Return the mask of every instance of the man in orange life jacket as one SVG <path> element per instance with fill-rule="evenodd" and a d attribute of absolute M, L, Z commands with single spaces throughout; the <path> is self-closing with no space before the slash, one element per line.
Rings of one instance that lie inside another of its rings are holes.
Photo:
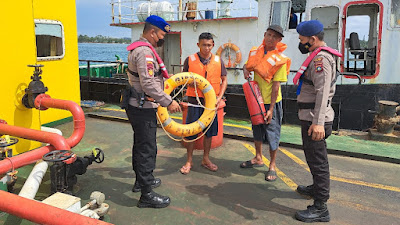
<path fill-rule="evenodd" d="M 299 110 L 298 115 L 301 122 L 301 129 L 304 153 L 313 178 L 313 184 L 308 186 L 298 186 L 297 191 L 302 194 L 310 196 L 314 198 L 314 204 L 301 211 L 296 212 L 295 216 L 298 220 L 306 222 L 328 222 L 330 217 L 326 202 L 329 198 L 330 186 L 330 176 L 326 142 L 332 131 L 332 127 L 334 116 L 334 112 L 330 104 L 335 92 L 336 70 L 336 56 L 340 56 L 340 53 L 326 46 L 324 39 L 323 24 L 316 20 L 301 22 L 297 27 L 297 31 L 299 34 L 299 49 L 303 54 L 312 53 L 305 61 L 297 73 L 293 81 L 295 85 L 300 78 L 297 101 Z"/>
<path fill-rule="evenodd" d="M 262 143 L 265 142 L 269 143 L 270 161 L 269 169 L 265 176 L 265 180 L 274 182 L 277 178 L 276 171 L 276 156 L 279 144 L 282 118 L 283 117 L 282 102 L 282 97 L 280 85 L 281 82 L 286 82 L 290 68 L 291 60 L 286 56 L 282 52 L 286 49 L 286 45 L 280 42 L 284 36 L 282 27 L 276 25 L 271 25 L 264 34 L 263 44 L 257 48 L 255 46 L 250 52 L 248 62 L 243 66 L 244 78 L 248 79 L 251 71 L 255 72 L 254 78 L 259 85 L 267 113 L 265 117 L 266 124 L 256 125 L 252 126 L 253 133 L 256 150 L 256 156 L 252 159 L 239 164 L 241 168 L 246 168 L 259 167 L 263 166 L 262 153 Z"/>
<path fill-rule="evenodd" d="M 179 104 L 163 91 L 164 83 L 161 71 L 163 65 L 157 59 L 157 53 L 148 46 L 140 46 L 132 49 L 128 48 L 137 42 L 146 44 L 150 44 L 155 47 L 161 47 L 165 36 L 170 29 L 169 24 L 165 20 L 160 17 L 152 15 L 146 19 L 142 36 L 139 40 L 127 47 L 130 52 L 128 56 L 128 76 L 132 94 L 128 100 L 129 104 L 126 107 L 126 112 L 134 132 L 134 142 L 132 150 L 132 161 L 133 169 L 136 174 L 136 181 L 132 190 L 134 192 L 141 192 L 141 196 L 137 206 L 141 208 L 145 207 L 158 208 L 167 207 L 170 203 L 170 198 L 156 193 L 151 189 L 161 186 L 161 180 L 154 177 L 152 173 L 155 168 L 157 149 L 156 137 L 157 125 L 156 111 L 159 103 L 162 107 L 167 107 L 168 111 L 172 113 L 181 111 Z"/>
<path fill-rule="evenodd" d="M 227 72 L 225 67 L 219 56 L 212 54 L 211 51 L 214 46 L 214 42 L 212 34 L 208 33 L 201 33 L 197 44 L 200 50 L 200 51 L 186 58 L 183 69 L 184 72 L 191 72 L 196 73 L 206 78 L 212 86 L 217 96 L 217 99 L 216 108 L 221 101 L 227 87 L 227 77 L 226 79 Z M 217 171 L 218 167 L 210 161 L 209 157 L 212 141 L 212 136 L 217 136 L 218 132 L 218 121 L 217 115 L 205 134 L 203 143 L 204 149 L 203 157 L 201 165 L 206 168 L 214 172 Z M 196 95 L 194 86 L 192 83 L 187 89 L 186 95 L 188 96 L 188 102 L 194 106 L 188 106 L 188 112 L 186 120 L 187 125 L 199 119 L 205 109 L 199 107 L 196 99 Z M 179 170 L 183 174 L 188 174 L 192 166 L 192 159 L 194 146 L 194 142 L 187 142 L 187 163 Z M 203 106 L 204 104 L 204 100 L 202 92 L 197 88 L 197 92 Z M 187 137 L 187 139 L 192 140 L 198 136 Z"/>

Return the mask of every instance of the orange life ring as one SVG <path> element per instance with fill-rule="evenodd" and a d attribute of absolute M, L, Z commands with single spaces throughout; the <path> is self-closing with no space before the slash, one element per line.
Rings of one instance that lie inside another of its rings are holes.
<path fill-rule="evenodd" d="M 175 88 L 186 83 L 193 83 L 195 80 L 198 89 L 202 90 L 205 100 L 205 108 L 202 114 L 198 120 L 189 124 L 182 124 L 178 123 L 171 119 L 169 115 L 166 107 L 159 106 L 157 112 L 158 118 L 164 129 L 175 136 L 184 137 L 192 136 L 197 134 L 204 130 L 208 125 L 212 122 L 216 112 L 213 108 L 215 108 L 216 100 L 216 95 L 214 90 L 211 84 L 203 77 L 197 74 L 189 72 L 185 72 L 176 74 L 171 77 L 165 81 L 164 86 L 164 92 L 169 95 Z"/>
<path fill-rule="evenodd" d="M 242 56 L 241 52 L 239 48 L 239 47 L 232 43 L 228 42 L 219 47 L 216 53 L 216 55 L 220 56 L 221 58 L 222 51 L 228 48 L 232 49 L 236 54 L 236 60 L 232 63 L 229 58 L 228 62 L 225 62 L 225 67 L 235 67 L 241 62 Z"/>

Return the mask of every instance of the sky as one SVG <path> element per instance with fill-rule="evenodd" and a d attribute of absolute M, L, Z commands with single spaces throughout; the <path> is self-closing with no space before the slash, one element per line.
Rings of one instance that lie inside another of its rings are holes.
<path fill-rule="evenodd" d="M 124 28 L 120 27 L 110 26 L 112 22 L 111 16 L 112 14 L 111 4 L 111 0 L 76 0 L 77 19 L 78 31 L 78 35 L 84 35 L 93 36 L 100 35 L 119 38 L 126 37 L 130 38 L 131 33 L 129 28 Z M 361 41 L 363 38 L 368 39 L 368 27 L 369 19 L 361 16 L 351 18 L 350 16 L 347 21 L 350 32 L 345 32 L 348 34 L 353 31 L 358 33 Z M 249 1 L 237 1 L 239 0 L 233 2 L 232 8 L 248 7 Z M 176 4 L 179 1 L 177 0 L 168 1 Z M 253 7 L 257 4 L 253 3 Z"/>
<path fill-rule="evenodd" d="M 93 36 L 100 35 L 119 38 L 124 37 L 131 37 L 130 32 L 131 33 L 129 28 L 125 28 L 110 26 L 112 22 L 111 17 L 112 13 L 111 8 L 111 0 L 76 0 L 77 20 L 78 31 L 78 35 L 84 35 Z"/>
<path fill-rule="evenodd" d="M 350 16 L 352 17 L 348 17 L 346 21 L 346 25 L 348 30 L 348 32 L 346 32 L 346 37 L 348 38 L 350 33 L 353 32 L 357 32 L 360 40 L 368 40 L 369 26 L 370 18 L 367 16 Z"/>

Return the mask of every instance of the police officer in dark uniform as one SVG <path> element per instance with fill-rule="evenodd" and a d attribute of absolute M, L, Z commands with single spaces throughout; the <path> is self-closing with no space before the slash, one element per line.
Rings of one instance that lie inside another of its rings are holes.
<path fill-rule="evenodd" d="M 132 91 L 126 108 L 126 112 L 134 132 L 134 142 L 132 150 L 132 161 L 133 169 L 136 174 L 136 181 L 132 191 L 137 192 L 141 191 L 141 196 L 137 207 L 161 208 L 166 207 L 170 204 L 170 198 L 156 193 L 151 189 L 161 186 L 161 180 L 154 177 L 152 173 L 155 168 L 157 148 L 156 138 L 157 124 L 156 112 L 158 104 L 167 108 L 170 113 L 179 112 L 181 111 L 179 104 L 163 91 L 164 87 L 164 82 L 159 62 L 157 61 L 156 54 L 149 46 L 139 46 L 129 52 L 128 59 L 128 74 L 129 82 Z M 170 26 L 163 18 L 156 16 L 150 16 L 146 20 L 142 36 L 137 41 L 149 43 L 155 47 L 161 47 L 163 43 L 164 37 L 170 30 Z"/>
<path fill-rule="evenodd" d="M 327 154 L 326 138 L 331 135 L 334 116 L 334 112 L 330 104 L 335 91 L 334 81 L 336 78 L 336 57 L 327 51 L 320 51 L 310 62 L 301 79 L 302 83 L 300 93 L 297 98 L 299 108 L 298 115 L 301 122 L 301 126 L 303 146 L 304 153 L 313 178 L 313 184 L 308 186 L 298 186 L 297 191 L 302 194 L 310 196 L 314 198 L 314 204 L 301 211 L 296 212 L 296 219 L 306 222 L 328 222 L 330 217 L 326 202 L 329 198 L 330 186 L 330 175 Z M 299 46 L 299 50 L 304 54 L 312 52 L 320 47 L 326 46 L 324 40 L 323 24 L 316 20 L 301 22 L 297 27 L 300 41 Z"/>

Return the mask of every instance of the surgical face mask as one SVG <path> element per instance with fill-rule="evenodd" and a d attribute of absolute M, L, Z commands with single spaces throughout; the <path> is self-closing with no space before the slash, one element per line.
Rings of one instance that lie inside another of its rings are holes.
<path fill-rule="evenodd" d="M 308 42 L 304 44 L 303 45 L 300 41 L 298 47 L 298 48 L 302 54 L 306 54 L 309 53 L 309 49 L 312 45 Z"/>

